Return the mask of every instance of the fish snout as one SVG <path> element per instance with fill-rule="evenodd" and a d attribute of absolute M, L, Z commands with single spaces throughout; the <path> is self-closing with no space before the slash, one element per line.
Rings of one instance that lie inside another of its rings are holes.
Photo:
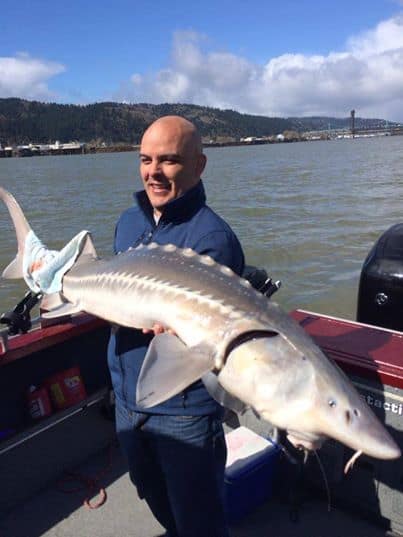
<path fill-rule="evenodd" d="M 355 405 L 351 406 L 339 404 L 336 398 L 332 397 L 329 397 L 327 403 L 330 409 L 339 410 L 340 415 L 344 422 L 346 426 L 353 425 L 354 421 L 359 419 L 361 414 L 360 410 Z"/>
<path fill-rule="evenodd" d="M 329 429 L 324 433 L 342 442 L 355 450 L 360 451 L 372 457 L 383 459 L 394 459 L 401 456 L 401 451 L 399 447 L 393 439 L 385 427 L 368 406 L 366 402 L 357 394 L 357 397 L 345 400 L 331 396 L 327 398 L 327 407 L 331 412 L 330 419 L 325 420 Z"/>

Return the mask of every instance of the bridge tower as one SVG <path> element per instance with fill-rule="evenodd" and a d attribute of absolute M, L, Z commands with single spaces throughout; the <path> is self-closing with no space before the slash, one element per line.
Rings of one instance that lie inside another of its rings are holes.
<path fill-rule="evenodd" d="M 351 127 L 351 133 L 353 138 L 354 138 L 355 132 L 355 110 L 351 110 L 350 115 L 351 115 L 351 119 L 350 123 Z"/>

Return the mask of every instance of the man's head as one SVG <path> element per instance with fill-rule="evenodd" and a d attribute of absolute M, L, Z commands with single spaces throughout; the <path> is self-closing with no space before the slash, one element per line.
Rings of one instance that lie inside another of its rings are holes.
<path fill-rule="evenodd" d="M 156 215 L 160 216 L 163 211 L 163 207 L 170 201 L 180 196 L 197 184 L 206 164 L 206 158 L 202 151 L 202 145 L 200 135 L 192 123 L 179 116 L 166 116 L 157 120 L 148 127 L 143 136 L 140 149 L 140 172 L 145 190 Z"/>

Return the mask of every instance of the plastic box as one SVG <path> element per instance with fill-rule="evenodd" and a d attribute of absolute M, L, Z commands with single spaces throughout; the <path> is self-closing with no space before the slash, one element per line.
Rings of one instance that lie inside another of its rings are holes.
<path fill-rule="evenodd" d="M 226 440 L 228 452 L 224 486 L 224 504 L 228 522 L 235 523 L 251 512 L 270 497 L 273 491 L 273 479 L 279 450 L 273 442 L 264 438 L 245 427 L 242 426 L 226 434 Z"/>

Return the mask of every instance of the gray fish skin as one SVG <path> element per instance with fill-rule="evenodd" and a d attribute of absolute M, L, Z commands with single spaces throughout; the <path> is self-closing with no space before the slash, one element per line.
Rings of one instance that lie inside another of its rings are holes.
<path fill-rule="evenodd" d="M 333 438 L 356 450 L 381 459 L 392 459 L 400 456 L 400 449 L 341 370 L 322 353 L 300 326 L 276 305 L 254 290 L 249 283 L 208 257 L 170 245 L 151 244 L 133 249 L 107 260 L 100 260 L 86 254 L 65 274 L 61 293 L 64 304 L 50 316 L 63 315 L 69 307 L 71 311 L 84 311 L 122 326 L 150 329 L 154 323 L 162 324 L 175 332 L 188 350 L 187 362 L 196 361 L 196 355 L 207 357 L 203 367 L 217 375 L 218 384 L 228 393 L 254 409 L 260 416 L 278 427 L 286 430 L 303 444 L 325 436 Z M 11 194 L 0 188 L 0 196 L 8 207 L 17 231 L 19 257 L 23 255 L 23 237 L 30 229 L 21 210 Z M 169 382 L 178 391 L 182 390 L 181 379 L 167 373 L 160 382 L 161 400 L 167 397 Z M 145 386 L 140 388 L 146 407 L 148 394 L 148 371 L 142 376 Z M 232 347 L 233 342 L 248 333 L 257 335 Z M 158 356 L 155 364 L 151 364 L 150 377 L 158 367 Z"/>

